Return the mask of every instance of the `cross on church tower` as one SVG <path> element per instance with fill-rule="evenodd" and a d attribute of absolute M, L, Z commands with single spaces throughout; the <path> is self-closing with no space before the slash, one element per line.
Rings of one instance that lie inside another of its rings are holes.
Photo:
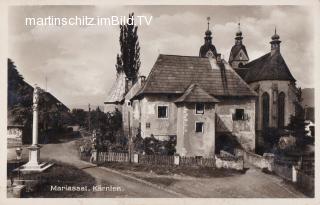
<path fill-rule="evenodd" d="M 208 24 L 207 22 L 208 26 L 208 29 L 206 30 L 209 30 L 209 27 L 211 18 L 209 17 L 207 17 Z"/>

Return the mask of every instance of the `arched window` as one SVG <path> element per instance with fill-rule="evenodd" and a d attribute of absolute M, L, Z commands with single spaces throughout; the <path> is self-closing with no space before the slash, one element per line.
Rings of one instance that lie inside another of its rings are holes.
<path fill-rule="evenodd" d="M 285 96 L 284 92 L 281 92 L 278 96 L 278 128 L 282 128 L 284 127 L 285 115 Z"/>
<path fill-rule="evenodd" d="M 269 106 L 270 100 L 269 94 L 265 92 L 264 94 L 263 92 L 262 99 L 262 128 L 264 129 L 269 127 L 269 112 L 270 104 Z"/>

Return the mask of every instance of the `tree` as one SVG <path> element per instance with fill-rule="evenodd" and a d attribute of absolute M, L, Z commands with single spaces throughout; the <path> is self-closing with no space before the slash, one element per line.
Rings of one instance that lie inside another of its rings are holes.
<path fill-rule="evenodd" d="M 127 78 L 133 82 L 134 84 L 137 80 L 139 71 L 141 63 L 140 60 L 140 49 L 137 32 L 138 31 L 138 27 L 134 25 L 134 13 L 130 13 L 132 14 L 129 14 L 129 18 L 128 23 L 124 25 L 120 25 L 120 39 L 119 37 L 120 45 L 120 54 L 117 55 L 117 60 L 116 69 L 118 74 L 122 72 L 124 72 Z"/>
<path fill-rule="evenodd" d="M 303 101 L 302 94 L 302 90 L 299 86 L 299 88 L 297 88 L 296 95 L 297 102 L 295 103 L 296 105 L 296 113 L 290 117 L 290 121 L 287 127 L 289 130 L 293 131 L 293 135 L 296 139 L 296 144 L 297 148 L 299 148 L 303 149 L 307 144 L 312 143 L 310 139 L 307 135 L 306 127 L 307 123 L 305 121 L 304 110 L 302 106 L 302 99 Z"/>

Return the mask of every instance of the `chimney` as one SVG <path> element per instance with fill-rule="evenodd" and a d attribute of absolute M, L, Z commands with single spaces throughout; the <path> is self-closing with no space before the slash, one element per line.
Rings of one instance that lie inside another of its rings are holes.
<path fill-rule="evenodd" d="M 216 60 L 219 65 L 222 61 L 221 56 L 221 55 L 219 52 L 216 57 Z"/>
<path fill-rule="evenodd" d="M 141 86 L 144 85 L 146 78 L 147 77 L 142 75 L 140 76 L 139 77 L 139 82 Z"/>
<path fill-rule="evenodd" d="M 126 84 L 125 87 L 127 93 L 131 88 L 132 86 L 132 80 L 130 78 L 126 77 L 125 82 Z"/>

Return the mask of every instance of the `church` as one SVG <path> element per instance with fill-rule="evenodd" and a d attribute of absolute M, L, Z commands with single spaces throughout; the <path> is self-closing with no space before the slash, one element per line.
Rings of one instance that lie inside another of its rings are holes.
<path fill-rule="evenodd" d="M 255 152 L 256 147 L 263 143 L 261 132 L 268 127 L 282 128 L 289 123 L 290 116 L 295 114 L 296 92 L 295 80 L 284 60 L 280 51 L 280 36 L 275 32 L 270 41 L 271 47 L 270 52 L 250 62 L 248 53 L 244 44 L 240 25 L 235 37 L 235 43 L 231 49 L 228 61 L 223 59 L 213 43 L 212 34 L 208 22 L 208 28 L 205 32 L 204 43 L 200 48 L 198 56 L 185 56 L 160 54 L 157 59 L 147 78 L 143 76 L 133 85 L 126 79 L 124 74 L 118 74 L 117 79 L 111 90 L 105 103 L 105 112 L 117 108 L 122 112 L 124 133 L 127 136 L 135 136 L 139 131 L 143 138 L 153 136 L 160 140 L 166 140 L 174 136 L 177 142 L 176 151 L 180 156 L 194 156 L 211 157 L 222 149 L 224 149 L 223 144 L 225 138 L 231 137 L 238 142 L 242 149 Z"/>

